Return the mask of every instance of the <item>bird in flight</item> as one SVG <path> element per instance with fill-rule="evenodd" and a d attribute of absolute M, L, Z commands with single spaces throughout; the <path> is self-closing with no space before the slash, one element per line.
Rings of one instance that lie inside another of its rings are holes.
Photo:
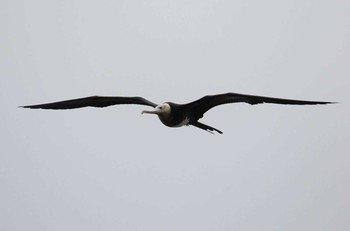
<path fill-rule="evenodd" d="M 208 95 L 187 104 L 178 104 L 170 102 L 166 102 L 161 104 L 157 104 L 140 97 L 103 96 L 93 96 L 56 102 L 36 105 L 20 106 L 24 108 L 39 109 L 51 109 L 55 110 L 72 109 L 86 107 L 105 107 L 114 105 L 133 104 L 149 106 L 153 107 L 153 110 L 143 110 L 142 113 L 157 114 L 161 122 L 168 127 L 180 127 L 186 125 L 191 125 L 207 131 L 211 133 L 217 132 L 222 134 L 222 131 L 198 121 L 206 112 L 214 107 L 224 104 L 241 102 L 250 104 L 252 105 L 266 103 L 296 105 L 307 105 L 330 104 L 335 102 L 310 101 L 287 99 L 260 96 L 234 93 L 224 93 L 226 94 Z"/>

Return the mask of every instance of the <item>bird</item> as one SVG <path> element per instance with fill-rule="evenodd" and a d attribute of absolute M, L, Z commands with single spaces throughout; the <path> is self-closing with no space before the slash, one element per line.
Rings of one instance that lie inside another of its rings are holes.
<path fill-rule="evenodd" d="M 312 101 L 277 98 L 236 93 L 223 93 L 225 94 L 208 95 L 189 103 L 183 104 L 179 104 L 171 102 L 166 102 L 159 104 L 154 103 L 140 96 L 129 97 L 125 96 L 92 96 L 68 100 L 49 103 L 24 106 L 19 106 L 24 108 L 39 109 L 50 109 L 57 110 L 72 109 L 86 107 L 97 107 L 101 108 L 116 105 L 133 104 L 153 107 L 153 110 L 143 110 L 141 114 L 153 114 L 158 115 L 159 119 L 165 126 L 172 127 L 180 127 L 190 125 L 202 129 L 211 133 L 216 133 L 223 134 L 223 132 L 218 129 L 198 121 L 198 120 L 202 118 L 207 111 L 217 106 L 232 103 L 246 103 L 253 105 L 266 103 L 292 105 L 306 105 L 329 104 L 336 103 L 334 102 Z"/>

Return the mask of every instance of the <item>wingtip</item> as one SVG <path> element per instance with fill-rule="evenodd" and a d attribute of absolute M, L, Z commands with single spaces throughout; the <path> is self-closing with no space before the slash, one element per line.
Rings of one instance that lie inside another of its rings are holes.
<path fill-rule="evenodd" d="M 337 104 L 341 102 L 339 102 L 323 102 L 320 104 Z"/>
<path fill-rule="evenodd" d="M 18 108 L 26 108 L 33 109 L 37 109 L 40 107 L 37 107 L 29 105 L 27 106 L 18 106 Z"/>
<path fill-rule="evenodd" d="M 331 102 L 319 101 L 315 101 L 314 104 L 324 104 L 322 105 L 329 104 L 337 104 L 340 102 Z"/>

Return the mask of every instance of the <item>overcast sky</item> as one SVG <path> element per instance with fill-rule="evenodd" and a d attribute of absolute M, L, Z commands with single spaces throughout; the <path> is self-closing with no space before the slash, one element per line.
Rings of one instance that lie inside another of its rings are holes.
<path fill-rule="evenodd" d="M 34 0 L 1 0 L 0 5 L 0 141 L 0 230 L 8 231 L 99 230 L 228 230 L 291 230 L 350 230 L 350 167 L 350 106 L 350 2 L 345 0 L 268 0 L 264 1 L 254 0 L 113 0 L 69 0 L 56 1 Z M 221 130 L 225 133 L 214 135 L 194 127 L 166 128 L 154 115 L 141 115 L 142 106 L 115 106 L 102 109 L 87 108 L 65 111 L 35 110 L 23 109 L 16 106 L 49 102 L 95 95 L 141 96 L 158 103 L 166 101 L 186 103 L 206 95 L 232 92 L 298 99 L 342 102 L 334 105 L 301 106 L 231 104 L 211 109 L 201 121 Z"/>

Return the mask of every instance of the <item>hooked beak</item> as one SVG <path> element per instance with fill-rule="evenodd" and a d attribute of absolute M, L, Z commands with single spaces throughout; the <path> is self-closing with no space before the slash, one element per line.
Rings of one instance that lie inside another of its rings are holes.
<path fill-rule="evenodd" d="M 150 114 L 159 114 L 160 112 L 160 110 L 159 109 L 156 109 L 152 110 L 144 110 L 140 113 L 143 114 L 145 113 Z"/>

